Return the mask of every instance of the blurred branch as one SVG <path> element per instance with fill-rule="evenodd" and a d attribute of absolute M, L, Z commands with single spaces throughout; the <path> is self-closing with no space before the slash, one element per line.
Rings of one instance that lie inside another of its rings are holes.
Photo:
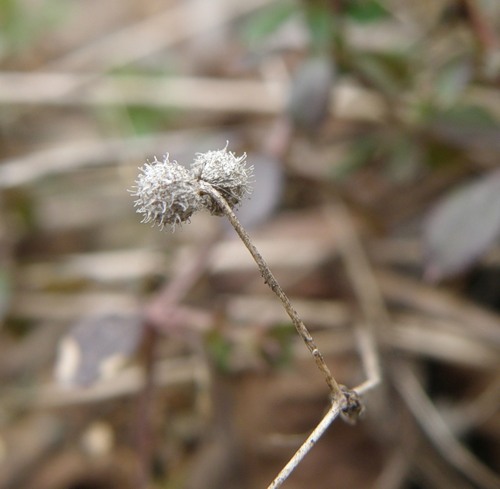
<path fill-rule="evenodd" d="M 94 74 L 48 73 L 23 74 L 19 73 L 2 73 L 0 77 L 0 103 L 17 104 L 82 105 L 138 105 L 158 108 L 177 107 L 184 109 L 223 112 L 278 113 L 284 103 L 277 96 L 280 91 L 280 85 L 270 87 L 270 83 L 250 80 L 230 80 L 188 77 L 170 77 L 166 78 L 151 76 L 129 75 L 108 75 L 96 78 Z M 86 85 L 85 89 L 77 90 L 81 85 Z"/>
<path fill-rule="evenodd" d="M 500 47 L 497 34 L 495 32 L 492 26 L 487 20 L 481 9 L 480 4 L 477 0 L 462 0 L 470 16 L 472 28 L 480 45 L 484 51 L 491 51 Z"/>
<path fill-rule="evenodd" d="M 464 298 L 453 294 L 445 290 L 441 290 L 435 287 L 426 286 L 419 282 L 411 280 L 404 276 L 385 271 L 378 271 L 376 275 L 381 288 L 388 301 L 399 303 L 426 313 L 432 316 L 452 320 L 457 331 L 461 330 L 464 335 L 483 340 L 489 343 L 496 348 L 500 348 L 500 331 L 498 327 L 499 319 L 497 315 L 468 301 Z"/>
<path fill-rule="evenodd" d="M 417 314 L 406 314 L 395 316 L 393 325 L 384 336 L 384 343 L 397 350 L 421 356 L 468 367 L 496 370 L 500 365 L 500 358 L 497 345 L 478 335 L 474 337 L 474 330 L 467 331 L 454 320 L 432 318 L 419 313 Z"/>
<path fill-rule="evenodd" d="M 431 487 L 435 489 L 477 489 L 477 486 L 472 484 L 464 478 L 461 474 L 457 474 L 450 465 L 443 460 L 436 456 L 435 451 L 429 442 L 423 444 L 421 440 L 419 449 L 418 456 L 414 457 L 414 469 L 417 473 L 418 478 L 423 487 Z"/>
<path fill-rule="evenodd" d="M 405 425 L 406 430 L 404 434 L 405 442 L 405 448 L 398 445 L 394 447 L 388 459 L 385 463 L 384 467 L 373 486 L 374 489 L 399 489 L 404 487 L 404 483 L 409 477 L 411 466 L 411 461 L 417 450 L 417 439 L 415 435 L 415 430 L 408 429 L 414 425 L 409 424 Z"/>
<path fill-rule="evenodd" d="M 380 356 L 378 351 L 377 340 L 389 326 L 390 322 L 383 298 L 368 259 L 358 236 L 352 219 L 346 206 L 342 202 L 338 201 L 324 210 L 334 230 L 343 262 L 355 293 L 357 297 L 365 319 L 356 329 L 364 370 L 367 380 L 353 390 L 359 394 L 372 389 L 380 383 L 381 377 Z"/>
<path fill-rule="evenodd" d="M 107 70 L 132 63 L 192 37 L 199 36 L 203 30 L 207 31 L 221 27 L 237 18 L 269 4 L 276 0 L 252 0 L 244 2 L 224 1 L 224 9 L 220 9 L 223 15 L 213 15 L 204 17 L 204 23 L 192 22 L 193 17 L 193 10 L 196 6 L 196 2 L 190 1 L 177 2 L 177 6 L 155 14 L 146 19 L 112 33 L 69 54 L 54 61 L 47 66 L 50 70 L 59 69 L 80 69 Z"/>
<path fill-rule="evenodd" d="M 500 487 L 500 477 L 489 468 L 478 460 L 453 434 L 419 383 L 416 376 L 408 365 L 400 361 L 392 372 L 398 390 L 423 430 L 432 441 L 443 457 L 451 463 L 456 469 L 464 474 L 481 487 L 487 489 L 495 489 Z"/>
<path fill-rule="evenodd" d="M 42 385 L 35 393 L 23 393 L 24 389 L 17 394 L 14 390 L 10 391 L 12 403 L 23 403 L 23 395 L 29 395 L 34 407 L 52 408 L 100 402 L 107 400 L 136 394 L 143 386 L 143 374 L 141 369 L 137 367 L 130 367 L 123 370 L 112 378 L 101 381 L 85 389 L 65 389 L 55 384 Z M 155 381 L 158 386 L 169 387 L 195 382 L 200 369 L 206 368 L 205 364 L 197 355 L 193 357 L 163 360 L 157 362 L 155 368 Z"/>
<path fill-rule="evenodd" d="M 286 101 L 287 85 L 278 81 L 192 77 L 171 77 L 128 75 L 106 75 L 98 77 L 94 74 L 54 73 L 0 73 L 0 104 L 17 105 L 53 105 L 57 106 L 102 105 L 136 105 L 157 108 L 176 107 L 185 110 L 195 110 L 228 113 L 268 114 L 273 115 L 283 113 Z M 381 99 L 376 92 L 361 87 L 349 81 L 339 81 L 333 89 L 331 110 L 340 118 L 367 120 L 377 120 L 383 117 L 385 110 Z M 86 89 L 78 90 L 84 84 Z"/>
<path fill-rule="evenodd" d="M 469 400 L 450 408 L 447 414 L 447 418 L 455 432 L 460 434 L 469 432 L 472 429 L 480 425 L 490 418 L 500 410 L 500 373 L 497 374 L 484 390 L 473 399 Z"/>
<path fill-rule="evenodd" d="M 220 234 L 220 232 L 199 246 L 194 259 L 190 260 L 188 266 L 177 269 L 177 273 L 167 283 L 151 300 L 145 309 L 143 325 L 145 340 L 144 365 L 144 384 L 139 400 L 137 420 L 138 454 L 140 462 L 138 470 L 138 489 L 145 489 L 149 486 L 152 467 L 153 447 L 153 428 L 151 424 L 153 403 L 156 384 L 155 377 L 156 354 L 160 333 L 171 334 L 178 325 L 176 319 L 177 307 L 206 270 L 208 261 Z"/>
<path fill-rule="evenodd" d="M 15 158 L 4 160 L 0 165 L 0 189 L 29 184 L 50 175 L 61 174 L 74 171 L 80 168 L 113 164 L 127 160 L 143 160 L 145 155 L 157 153 L 162 154 L 167 147 L 173 152 L 180 152 L 192 139 L 211 135 L 198 131 L 185 130 L 136 137 L 75 141 L 66 144 L 60 143 L 50 148 L 37 151 Z"/>

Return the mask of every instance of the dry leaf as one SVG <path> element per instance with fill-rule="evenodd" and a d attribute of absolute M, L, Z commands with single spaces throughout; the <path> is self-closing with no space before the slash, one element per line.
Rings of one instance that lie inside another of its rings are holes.
<path fill-rule="evenodd" d="M 138 316 L 121 316 L 117 314 L 96 316 L 83 319 L 74 325 L 66 335 L 60 340 L 55 370 L 56 380 L 64 386 L 86 386 L 101 378 L 110 377 L 130 356 L 138 347 L 141 337 L 141 324 Z"/>
<path fill-rule="evenodd" d="M 472 264 L 493 244 L 500 234 L 500 171 L 497 170 L 486 175 L 478 180 L 463 187 L 449 195 L 434 208 L 424 226 L 424 247 L 425 277 L 433 281 L 448 277 L 460 272 Z"/>

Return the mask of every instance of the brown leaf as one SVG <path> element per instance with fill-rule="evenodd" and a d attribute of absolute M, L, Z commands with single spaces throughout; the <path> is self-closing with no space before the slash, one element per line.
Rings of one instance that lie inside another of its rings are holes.
<path fill-rule="evenodd" d="M 136 349 L 141 339 L 141 330 L 139 318 L 135 316 L 121 316 L 117 314 L 110 314 L 85 318 L 75 324 L 65 336 L 60 340 L 58 355 L 55 368 L 55 374 L 57 381 L 64 385 L 75 386 L 86 386 L 102 377 L 108 376 L 118 369 Z"/>

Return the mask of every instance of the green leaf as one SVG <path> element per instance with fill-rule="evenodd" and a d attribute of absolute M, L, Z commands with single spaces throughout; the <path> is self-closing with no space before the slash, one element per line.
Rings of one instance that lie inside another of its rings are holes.
<path fill-rule="evenodd" d="M 472 76 L 472 67 L 468 59 L 456 59 L 449 62 L 438 71 L 434 86 L 436 96 L 439 103 L 445 106 L 449 106 L 454 103 L 457 102 L 460 96 L 466 88 L 470 81 Z"/>
<path fill-rule="evenodd" d="M 8 306 L 10 301 L 11 291 L 11 282 L 10 277 L 8 273 L 5 269 L 0 269 L 0 320 L 3 320 L 6 314 Z"/>
<path fill-rule="evenodd" d="M 293 346 L 296 335 L 295 329 L 291 323 L 281 323 L 276 325 L 270 330 L 268 335 L 264 339 L 261 348 L 262 355 L 270 365 L 279 368 L 289 366 L 293 358 Z"/>
<path fill-rule="evenodd" d="M 389 11 L 382 6 L 377 0 L 355 0 L 347 3 L 345 13 L 353 21 L 360 23 L 370 23 L 385 19 L 390 15 Z"/>
<path fill-rule="evenodd" d="M 336 161 L 331 173 L 333 178 L 338 180 L 342 180 L 348 177 L 349 175 L 371 162 L 375 153 L 379 150 L 379 140 L 376 136 L 369 134 L 365 135 L 355 140 L 350 146 L 347 156 L 342 160 Z"/>
<path fill-rule="evenodd" d="M 231 356 L 233 349 L 231 342 L 219 331 L 215 330 L 211 330 L 207 336 L 207 348 L 216 367 L 222 372 L 229 373 L 231 370 Z"/>
<path fill-rule="evenodd" d="M 427 132 L 433 136 L 435 142 L 440 142 L 442 146 L 447 145 L 451 149 L 459 150 L 464 148 L 468 151 L 477 151 L 477 149 L 492 151 L 498 153 L 500 149 L 500 140 L 498 136 L 500 129 L 500 124 L 488 110 L 487 108 L 468 105 L 459 105 L 445 111 L 437 112 L 433 114 L 428 114 L 424 122 Z"/>
<path fill-rule="evenodd" d="M 403 134 L 396 136 L 387 149 L 387 157 L 386 170 L 393 181 L 402 183 L 414 180 L 423 161 L 423 149 L 417 140 L 409 135 Z"/>
<path fill-rule="evenodd" d="M 45 0 L 29 6 L 21 2 L 14 0 L 0 0 L 0 43 L 4 42 L 6 46 L 6 50 L 8 54 L 22 49 L 31 44 L 42 34 L 55 24 L 61 21 L 68 9 L 68 3 L 61 0 Z"/>
<path fill-rule="evenodd" d="M 242 36 L 243 40 L 249 45 L 253 45 L 257 44 L 272 34 L 295 13 L 298 11 L 297 4 L 289 1 L 280 1 L 260 11 L 252 16 L 247 22 L 243 29 Z"/>
<path fill-rule="evenodd" d="M 334 38 L 335 19 L 329 2 L 322 0 L 314 0 L 306 2 L 304 11 L 306 23 L 308 27 L 312 45 L 312 51 L 316 53 L 323 53 L 327 51 L 331 44 Z"/>
<path fill-rule="evenodd" d="M 406 55 L 398 53 L 383 53 L 367 52 L 365 53 L 358 53 L 353 59 L 354 66 L 373 86 L 393 96 L 410 85 L 412 78 L 410 64 L 412 60 Z"/>
<path fill-rule="evenodd" d="M 454 165 L 463 163 L 463 151 L 448 142 L 448 141 L 436 138 L 433 138 L 426 142 L 425 146 L 421 146 L 424 152 L 424 162 L 429 168 L 436 169 L 446 167 L 450 167 Z"/>
<path fill-rule="evenodd" d="M 435 113 L 432 118 L 428 122 L 451 125 L 456 127 L 469 128 L 473 128 L 477 129 L 481 128 L 485 129 L 498 127 L 498 124 L 490 112 L 484 107 L 469 105 L 456 105 L 447 110 Z"/>
<path fill-rule="evenodd" d="M 143 107 L 135 106 L 127 108 L 127 114 L 134 129 L 134 133 L 140 135 L 149 134 L 158 130 L 165 123 L 166 117 L 166 110 L 160 110 L 148 107 Z"/>

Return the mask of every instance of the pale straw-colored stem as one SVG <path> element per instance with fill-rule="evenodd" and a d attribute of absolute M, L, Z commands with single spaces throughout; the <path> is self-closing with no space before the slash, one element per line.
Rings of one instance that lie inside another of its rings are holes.
<path fill-rule="evenodd" d="M 272 482 L 267 489 L 276 489 L 282 485 L 307 454 L 314 446 L 331 424 L 338 416 L 341 412 L 342 408 L 341 404 L 335 401 L 321 421 L 294 455 Z"/>

